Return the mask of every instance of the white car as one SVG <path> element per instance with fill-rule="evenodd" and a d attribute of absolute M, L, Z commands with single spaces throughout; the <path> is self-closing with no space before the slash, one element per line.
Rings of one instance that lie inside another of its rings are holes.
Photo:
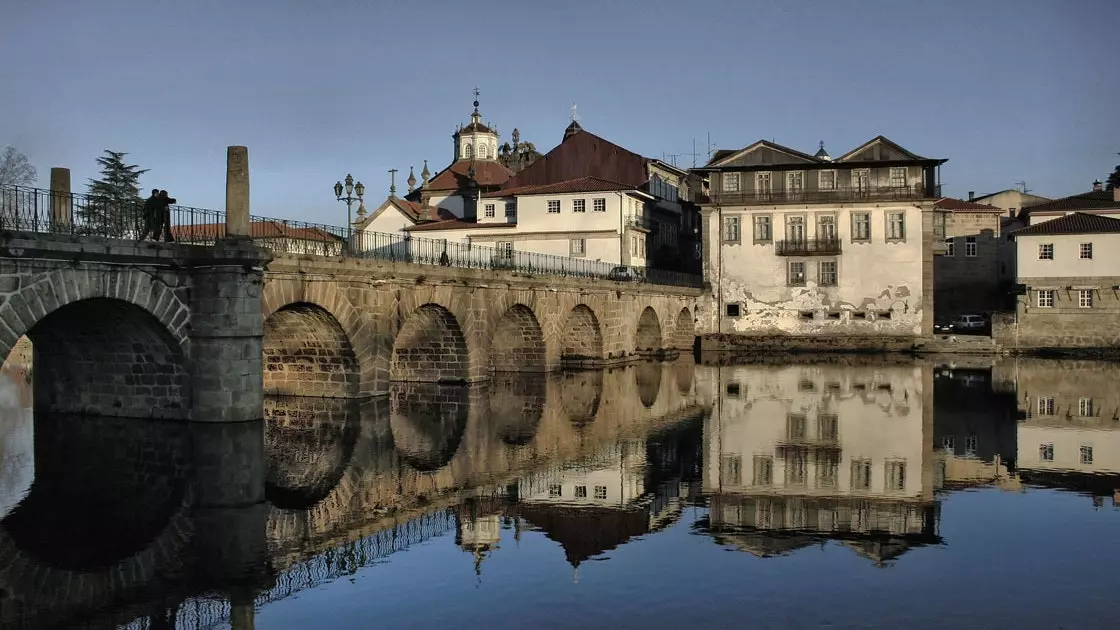
<path fill-rule="evenodd" d="M 987 324 L 987 320 L 983 315 L 971 314 L 965 314 L 958 317 L 953 323 L 954 330 L 976 330 L 985 328 Z"/>

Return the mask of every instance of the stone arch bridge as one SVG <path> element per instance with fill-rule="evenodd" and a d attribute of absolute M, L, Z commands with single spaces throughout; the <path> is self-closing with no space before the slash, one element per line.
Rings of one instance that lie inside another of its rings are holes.
<path fill-rule="evenodd" d="M 6 357 L 24 335 L 34 344 L 35 409 L 53 412 L 220 422 L 261 419 L 264 392 L 331 397 L 386 396 L 391 381 L 466 383 L 488 380 L 491 374 L 513 371 L 550 372 L 565 366 L 602 366 L 692 348 L 698 289 L 303 255 L 270 254 L 246 241 L 233 240 L 210 246 L 144 243 L 44 234 L 0 234 L 0 355 Z"/>

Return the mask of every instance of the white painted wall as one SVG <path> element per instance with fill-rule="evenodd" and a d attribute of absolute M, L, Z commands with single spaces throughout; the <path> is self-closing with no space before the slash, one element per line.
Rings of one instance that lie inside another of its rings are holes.
<path fill-rule="evenodd" d="M 1025 235 L 1015 237 L 1017 260 L 1016 266 L 1019 278 L 1103 277 L 1120 276 L 1120 234 L 1077 234 L 1075 235 Z M 1053 244 L 1054 260 L 1039 260 L 1038 255 L 1040 244 Z M 1093 259 L 1080 259 L 1080 247 L 1081 243 L 1093 243 Z"/>
<path fill-rule="evenodd" d="M 645 441 L 631 440 L 619 445 L 608 447 L 593 455 L 590 462 L 580 462 L 586 466 L 556 468 L 533 474 L 518 481 L 518 492 L 522 501 L 527 503 L 599 506 L 624 506 L 645 494 L 644 478 L 645 468 Z M 606 498 L 595 498 L 596 486 L 606 489 Z M 586 489 L 586 497 L 576 497 L 576 488 L 581 486 Z M 560 497 L 553 496 L 551 489 L 559 485 Z"/>
<path fill-rule="evenodd" d="M 1017 433 L 1018 451 L 1015 465 L 1020 468 L 1038 470 L 1057 470 L 1115 474 L 1120 473 L 1120 431 L 1095 428 L 1059 427 L 1035 425 L 1028 421 L 1019 425 Z M 1053 462 L 1041 459 L 1039 447 L 1044 444 L 1053 444 Z M 1092 446 L 1092 464 L 1081 464 L 1081 446 Z"/>
<path fill-rule="evenodd" d="M 366 232 L 386 233 L 390 234 L 399 233 L 403 233 L 403 229 L 414 224 L 404 213 L 394 206 L 389 206 L 380 214 L 363 227 L 361 231 Z"/>

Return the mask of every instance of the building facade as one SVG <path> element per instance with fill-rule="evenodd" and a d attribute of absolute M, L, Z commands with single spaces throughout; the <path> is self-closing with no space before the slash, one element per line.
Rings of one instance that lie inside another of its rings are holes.
<path fill-rule="evenodd" d="M 718 151 L 706 167 L 695 170 L 708 178 L 707 199 L 702 204 L 704 271 L 715 298 L 706 332 L 720 335 L 709 347 L 752 342 L 763 337 L 840 338 L 857 347 L 886 338 L 902 343 L 933 333 L 933 255 L 945 242 L 934 234 L 935 203 L 939 198 L 938 167 L 946 160 L 921 157 L 880 136 L 833 160 L 822 147 L 814 156 L 763 140 L 736 151 Z"/>
<path fill-rule="evenodd" d="M 942 254 L 934 258 L 934 314 L 938 320 L 948 320 L 965 313 L 989 313 L 999 308 L 1002 302 L 1001 283 L 1001 264 L 1000 253 L 1001 217 L 1003 210 L 997 207 L 950 198 L 941 198 L 934 207 L 944 215 L 945 246 Z"/>

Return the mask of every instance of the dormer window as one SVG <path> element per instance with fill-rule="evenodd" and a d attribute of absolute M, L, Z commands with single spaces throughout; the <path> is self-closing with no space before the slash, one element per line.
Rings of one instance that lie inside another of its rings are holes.
<path fill-rule="evenodd" d="M 472 157 L 472 145 L 468 143 L 464 145 L 464 151 L 463 149 L 464 158 L 469 159 Z"/>

